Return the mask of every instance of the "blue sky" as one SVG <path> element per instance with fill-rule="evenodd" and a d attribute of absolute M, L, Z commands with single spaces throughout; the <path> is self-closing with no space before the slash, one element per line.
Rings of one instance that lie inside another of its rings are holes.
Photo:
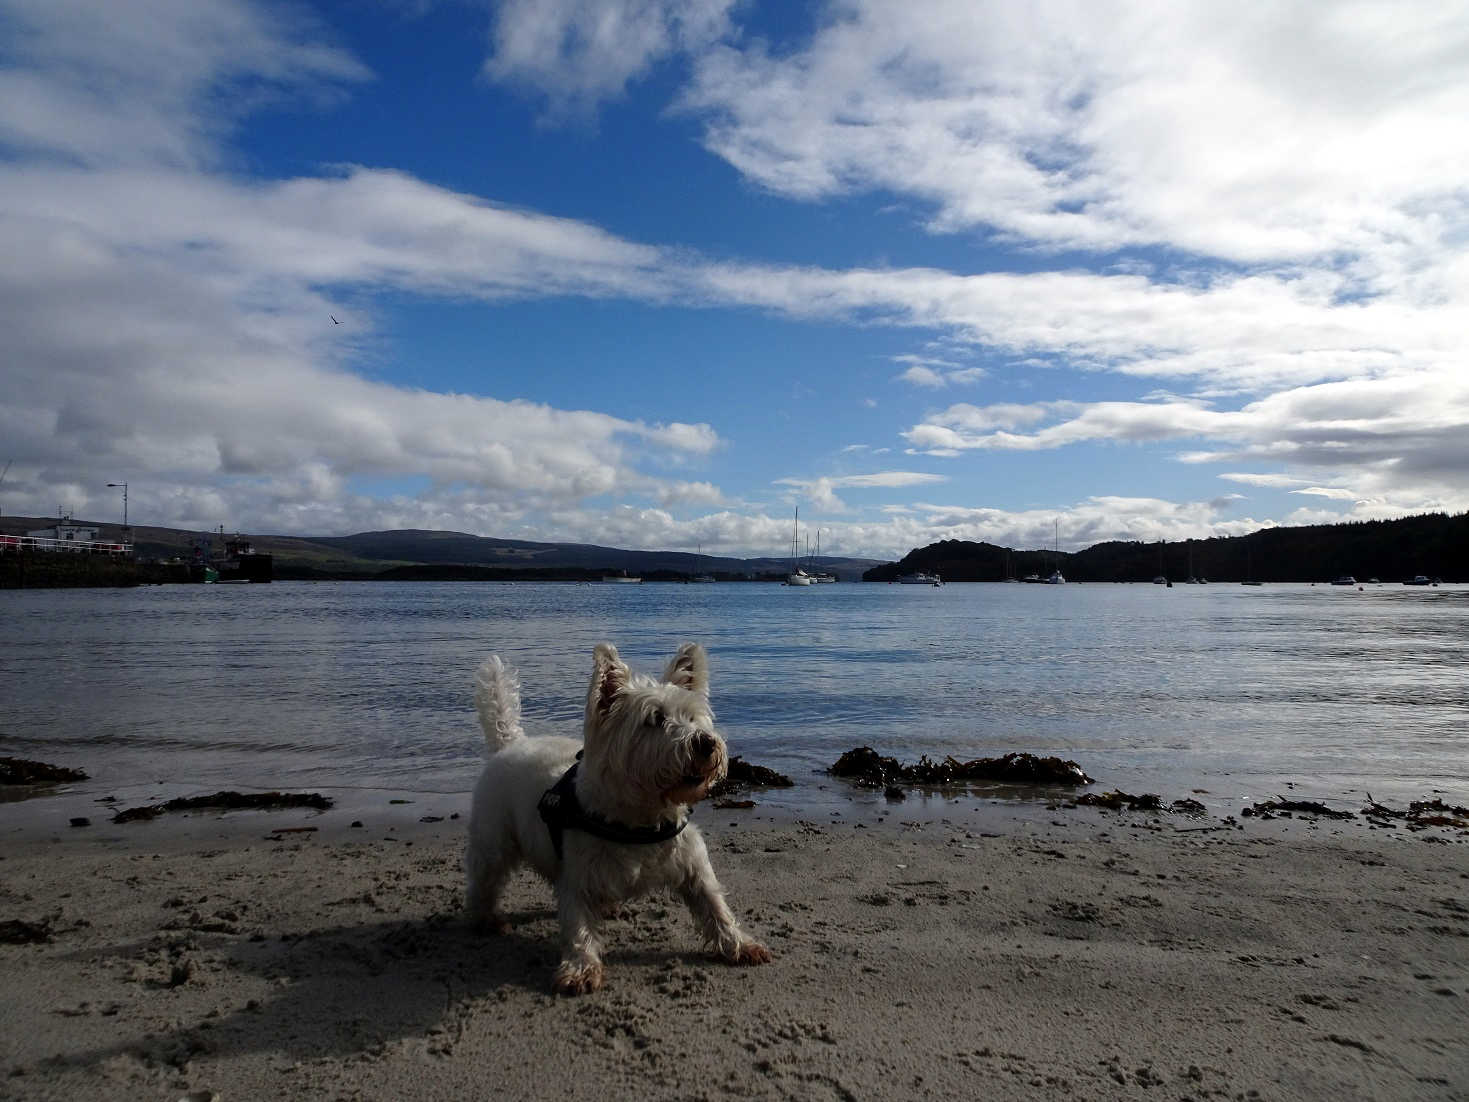
<path fill-rule="evenodd" d="M 315 535 L 403 527 L 736 554 L 773 554 L 787 547 L 793 508 L 831 553 L 889 558 L 944 537 L 1034 546 L 1235 534 L 1267 526 L 1469 509 L 1469 259 L 1469 4 L 982 3 L 977 0 L 861 0 L 812 4 L 684 0 L 296 3 L 207 0 L 0 0 L 0 450 L 0 513 L 115 519 L 126 480 L 133 523 Z"/>

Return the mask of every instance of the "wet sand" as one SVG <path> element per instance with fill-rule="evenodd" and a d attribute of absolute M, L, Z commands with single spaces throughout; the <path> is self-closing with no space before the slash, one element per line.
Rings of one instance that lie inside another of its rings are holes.
<path fill-rule="evenodd" d="M 527 873 L 515 881 L 508 903 L 515 932 L 499 938 L 471 933 L 460 911 L 462 820 L 352 828 L 341 813 L 236 812 L 0 838 L 0 918 L 7 936 L 1 945 L 0 1096 L 17 1099 L 192 1098 L 864 1099 L 869 1098 L 1466 1099 L 1469 1089 L 1469 838 L 1448 828 L 1415 832 L 1296 819 L 1236 824 L 1077 809 L 1004 814 L 973 808 L 905 826 L 901 805 L 883 820 L 770 821 L 748 811 L 699 810 L 716 868 L 736 910 L 777 956 L 764 968 L 727 968 L 702 952 L 687 914 L 672 899 L 641 899 L 607 927 L 607 989 L 571 1000 L 549 993 L 557 951 L 550 889 Z"/>

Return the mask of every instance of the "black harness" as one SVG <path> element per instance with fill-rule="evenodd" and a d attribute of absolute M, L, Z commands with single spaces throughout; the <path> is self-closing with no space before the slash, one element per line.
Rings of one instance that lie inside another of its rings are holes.
<path fill-rule="evenodd" d="M 689 818 L 676 822 L 665 822 L 653 827 L 635 827 L 613 821 L 583 808 L 575 793 L 575 781 L 582 755 L 579 751 L 576 761 L 551 788 L 543 794 L 538 804 L 538 812 L 548 828 L 556 857 L 560 861 L 563 856 L 563 834 L 566 829 L 575 829 L 604 840 L 624 844 L 654 844 L 670 840 L 680 834 L 688 824 Z"/>

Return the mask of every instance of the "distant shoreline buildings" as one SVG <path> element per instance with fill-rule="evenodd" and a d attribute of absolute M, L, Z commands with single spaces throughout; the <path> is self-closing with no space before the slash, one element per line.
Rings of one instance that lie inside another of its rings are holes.
<path fill-rule="evenodd" d="M 69 516 L 64 516 L 49 528 L 30 530 L 20 536 L 0 534 L 0 549 L 80 554 L 98 554 L 116 556 L 130 555 L 134 548 L 124 529 L 124 542 L 105 541 L 98 538 L 102 530 L 99 526 L 75 523 Z"/>

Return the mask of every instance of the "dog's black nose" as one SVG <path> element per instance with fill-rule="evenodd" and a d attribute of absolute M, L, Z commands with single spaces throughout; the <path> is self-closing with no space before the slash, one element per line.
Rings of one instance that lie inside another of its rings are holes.
<path fill-rule="evenodd" d="M 714 736 L 704 731 L 694 736 L 692 743 L 692 749 L 701 759 L 707 759 L 715 755 L 717 748 L 717 743 Z"/>

